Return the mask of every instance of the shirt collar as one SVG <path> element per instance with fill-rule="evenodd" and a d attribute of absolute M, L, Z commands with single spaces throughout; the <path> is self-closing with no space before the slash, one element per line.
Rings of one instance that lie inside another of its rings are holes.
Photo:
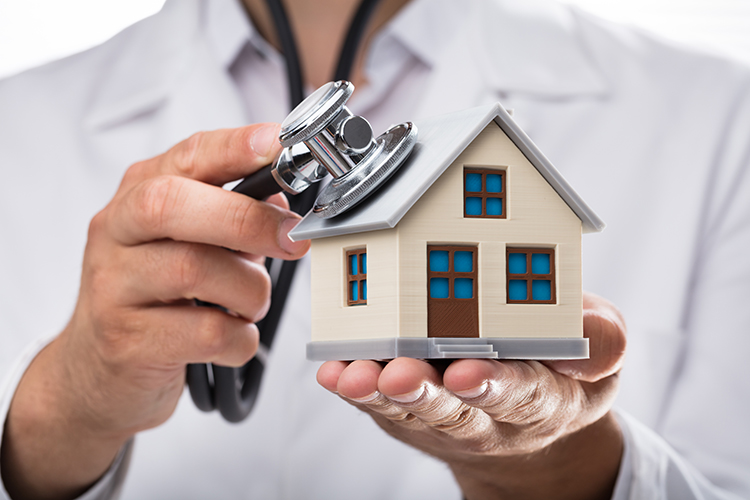
<path fill-rule="evenodd" d="M 206 12 L 205 33 L 210 45 L 216 56 L 218 62 L 224 67 L 228 69 L 236 62 L 246 44 L 250 43 L 256 51 L 267 58 L 273 58 L 283 62 L 283 58 L 278 51 L 265 40 L 250 19 L 240 0 L 206 0 Z"/>
<path fill-rule="evenodd" d="M 240 0 L 210 0 L 205 3 L 205 31 L 210 47 L 214 52 L 219 63 L 225 68 L 229 68 L 236 59 L 244 46 L 248 41 L 255 37 L 261 38 L 257 31 L 250 21 L 246 12 Z"/>
<path fill-rule="evenodd" d="M 494 0 L 463 2 L 448 0 L 412 0 L 378 36 L 399 44 L 424 63 L 433 66 L 446 63 L 448 49 L 457 57 L 473 58 L 472 64 L 479 73 L 473 76 L 498 91 L 552 97 L 600 94 L 607 90 L 607 83 L 590 55 L 577 19 L 570 9 L 544 0 Z M 203 39 L 222 67 L 229 68 L 248 41 L 267 57 L 279 57 L 252 25 L 238 0 L 170 0 L 159 14 L 130 28 L 109 45 L 117 57 L 102 76 L 99 90 L 93 97 L 87 120 L 88 126 L 106 127 L 153 109 L 162 103 L 191 62 L 191 51 Z"/>
<path fill-rule="evenodd" d="M 397 40 L 416 57 L 422 62 L 431 67 L 437 62 L 446 45 L 450 40 L 450 35 L 454 30 L 456 18 L 462 18 L 462 3 L 452 0 L 411 0 L 394 18 L 383 30 L 380 35 L 381 37 L 390 36 Z"/>
<path fill-rule="evenodd" d="M 465 44 L 472 53 L 486 82 L 500 92 L 514 92 L 553 97 L 604 93 L 608 86 L 589 50 L 577 17 L 571 8 L 550 0 L 492 0 L 465 2 L 450 0 L 411 0 L 376 37 L 373 47 L 395 41 L 421 62 L 431 67 L 438 63 L 446 49 L 452 46 Z M 267 43 L 251 23 L 240 0 L 208 0 L 205 4 L 206 34 L 220 62 L 227 68 L 234 62 L 246 42 L 250 41 L 256 49 L 268 57 L 279 57 L 278 53 Z"/>
<path fill-rule="evenodd" d="M 415 0 L 406 5 L 398 15 L 375 37 L 381 44 L 390 37 L 397 39 L 403 46 L 424 63 L 431 65 L 446 39 L 442 34 L 450 28 L 450 19 L 461 11 L 460 4 L 449 0 L 427 1 Z M 205 4 L 205 32 L 211 46 L 221 64 L 227 68 L 235 61 L 245 44 L 250 41 L 255 48 L 266 55 L 277 52 L 263 38 L 249 19 L 245 10 L 241 4 L 241 0 L 208 0 Z"/>

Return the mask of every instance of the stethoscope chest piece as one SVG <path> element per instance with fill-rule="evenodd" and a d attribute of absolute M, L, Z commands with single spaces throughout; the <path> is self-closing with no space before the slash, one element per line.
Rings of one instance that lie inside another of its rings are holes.
<path fill-rule="evenodd" d="M 279 137 L 282 145 L 287 149 L 274 166 L 275 172 L 314 172 L 314 175 L 297 173 L 297 177 L 306 176 L 305 182 L 316 182 L 327 172 L 333 176 L 332 180 L 320 193 L 313 208 L 315 214 L 326 219 L 336 216 L 352 208 L 377 190 L 407 159 L 417 141 L 417 129 L 410 121 L 393 127 L 374 139 L 369 123 L 362 117 L 353 115 L 345 105 L 355 87 L 348 81 L 336 81 L 322 86 L 296 107 L 283 123 Z M 298 146 L 301 141 L 306 146 L 307 151 L 296 153 L 290 149 Z M 311 157 L 326 170 L 309 167 Z M 285 184 L 291 185 L 294 181 L 287 179 Z"/>
<path fill-rule="evenodd" d="M 330 218 L 340 214 L 355 206 L 377 190 L 390 176 L 394 174 L 408 157 L 416 142 L 416 129 L 412 123 L 408 122 L 391 128 L 375 140 L 375 145 L 367 156 L 361 160 L 357 167 L 340 177 L 333 179 L 321 192 L 317 198 L 313 208 L 314 213 L 323 218 Z"/>

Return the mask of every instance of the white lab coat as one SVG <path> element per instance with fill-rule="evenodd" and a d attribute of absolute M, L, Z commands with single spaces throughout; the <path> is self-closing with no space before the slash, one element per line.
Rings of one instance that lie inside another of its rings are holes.
<path fill-rule="evenodd" d="M 456 25 L 448 48 L 437 54 L 414 119 L 497 100 L 514 109 L 516 119 L 609 227 L 604 233 L 584 237 L 584 287 L 608 298 L 621 308 L 629 325 L 629 351 L 618 405 L 628 445 L 615 498 L 731 498 L 730 492 L 750 497 L 750 381 L 743 364 L 750 349 L 750 174 L 750 71 L 735 64 L 690 53 L 542 0 L 467 2 L 467 22 Z M 206 39 L 200 16 L 207 0 L 169 1 L 161 13 L 134 26 L 99 48 L 0 82 L 0 368 L 6 383 L 0 397 L 0 416 L 5 414 L 20 375 L 36 351 L 32 342 L 61 330 L 74 307 L 88 220 L 110 200 L 126 167 L 134 161 L 156 155 L 198 130 L 240 126 L 247 122 L 236 89 Z M 318 364 L 303 360 L 309 320 L 309 265 L 302 265 L 267 369 L 259 405 L 247 422 L 229 426 L 215 414 L 201 414 L 185 396 L 169 423 L 138 436 L 123 493 L 125 498 L 460 498 L 448 468 L 385 436 L 367 417 L 317 386 L 314 375 Z M 87 497 L 105 496 L 122 464 Z"/>

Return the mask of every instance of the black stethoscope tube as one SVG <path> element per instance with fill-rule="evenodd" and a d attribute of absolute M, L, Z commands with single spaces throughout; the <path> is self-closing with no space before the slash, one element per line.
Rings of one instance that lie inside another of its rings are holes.
<path fill-rule="evenodd" d="M 218 410 L 227 421 L 240 422 L 249 415 L 257 399 L 264 366 L 257 356 L 240 368 L 234 368 L 208 364 L 191 364 L 187 366 L 186 381 L 195 404 L 202 411 Z M 290 100 L 290 109 L 294 109 L 304 98 L 302 71 L 294 36 L 281 0 L 266 0 L 285 56 Z M 271 306 L 265 318 L 257 323 L 260 333 L 260 343 L 266 350 L 271 348 L 293 279 L 297 261 L 284 261 L 271 294 Z M 341 50 L 333 80 L 348 80 L 351 72 L 356 54 L 366 28 L 379 0 L 362 0 L 351 23 Z M 268 185 L 270 174 L 250 177 L 239 184 L 234 190 L 262 200 L 273 187 Z M 302 215 L 311 209 L 317 195 L 317 183 L 290 200 L 291 209 Z M 270 269 L 272 260 L 267 258 L 266 267 Z M 210 304 L 199 303 L 204 306 L 217 307 Z"/>

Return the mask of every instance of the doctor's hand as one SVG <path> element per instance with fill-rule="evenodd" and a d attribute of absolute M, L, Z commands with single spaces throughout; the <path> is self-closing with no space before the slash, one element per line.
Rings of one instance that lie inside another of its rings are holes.
<path fill-rule="evenodd" d="M 594 295 L 584 294 L 584 336 L 590 340 L 590 359 L 550 362 L 464 359 L 453 362 L 443 370 L 417 359 L 398 358 L 383 366 L 375 361 L 327 362 L 318 370 L 318 380 L 321 385 L 370 415 L 389 435 L 448 463 L 467 500 L 490 498 L 610 499 L 617 475 L 623 446 L 620 430 L 610 410 L 618 386 L 618 376 L 625 350 L 625 326 L 621 315 L 612 304 Z"/>
<path fill-rule="evenodd" d="M 78 496 L 107 470 L 121 448 L 134 433 L 162 424 L 173 412 L 185 386 L 185 364 L 209 362 L 229 366 L 241 366 L 255 354 L 259 335 L 254 323 L 267 313 L 270 299 L 270 279 L 263 264 L 263 256 L 297 260 L 308 251 L 309 241 L 293 243 L 287 235 L 299 220 L 281 194 L 262 202 L 220 188 L 224 183 L 241 178 L 272 162 L 279 150 L 278 125 L 268 124 L 196 134 L 163 154 L 129 167 L 114 198 L 90 223 L 78 301 L 69 324 L 61 334 L 35 358 L 22 379 L 12 403 L 2 443 L 2 477 L 13 498 L 65 498 Z M 221 305 L 230 311 L 194 306 L 194 298 Z"/>

